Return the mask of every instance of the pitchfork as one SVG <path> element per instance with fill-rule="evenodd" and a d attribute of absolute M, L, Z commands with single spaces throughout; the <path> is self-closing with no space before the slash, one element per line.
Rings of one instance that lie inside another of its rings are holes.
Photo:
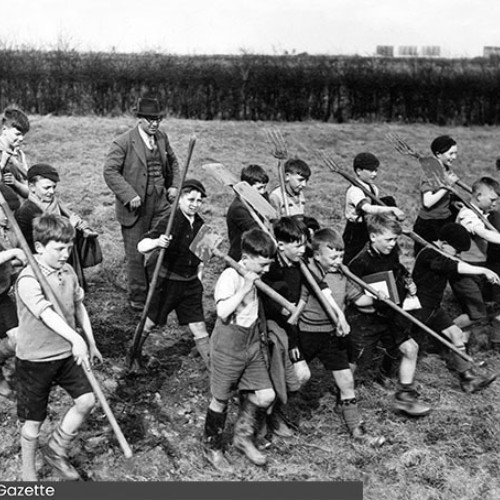
<path fill-rule="evenodd" d="M 288 159 L 288 152 L 286 143 L 281 133 L 278 129 L 271 128 L 269 129 L 265 129 L 266 139 L 272 144 L 274 148 L 271 153 L 274 157 L 278 159 L 278 175 L 283 202 L 285 213 L 285 215 L 289 216 L 289 209 L 285 183 L 284 168 L 281 161 Z"/>

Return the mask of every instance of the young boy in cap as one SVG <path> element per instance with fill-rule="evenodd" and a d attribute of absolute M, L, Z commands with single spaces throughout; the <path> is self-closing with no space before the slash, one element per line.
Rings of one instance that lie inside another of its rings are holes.
<path fill-rule="evenodd" d="M 15 355 L 15 344 L 18 322 L 16 306 L 9 293 L 12 285 L 19 273 L 20 267 L 26 265 L 27 260 L 24 253 L 18 246 L 17 238 L 2 207 L 0 205 L 0 396 L 7 397 L 12 396 L 12 391 L 3 373 L 3 368 L 6 362 Z M 14 212 L 19 206 L 19 201 L 17 195 L 8 185 L 0 184 L 0 190 L 11 211 Z"/>
<path fill-rule="evenodd" d="M 477 266 L 486 267 L 487 259 L 487 251 L 489 243 L 500 244 L 500 233 L 488 228 L 478 215 L 479 213 L 486 217 L 496 206 L 500 186 L 497 181 L 489 177 L 483 177 L 472 184 L 472 197 L 470 201 L 478 213 L 466 206 L 461 209 L 457 217 L 457 222 L 467 230 L 471 237 L 471 246 L 469 250 L 461 253 L 461 258 L 464 262 Z M 489 324 L 489 317 L 485 301 L 485 295 L 487 284 L 484 275 L 467 276 L 461 275 L 455 275 L 449 280 L 453 291 L 463 310 L 474 324 L 473 331 L 489 330 L 491 347 L 496 350 L 500 350 L 500 315 L 496 315 L 492 320 L 491 328 Z"/>
<path fill-rule="evenodd" d="M 429 406 L 419 401 L 414 382 L 419 348 L 417 343 L 410 335 L 411 323 L 381 301 L 375 301 L 374 308 L 352 309 L 349 319 L 351 326 L 352 361 L 357 364 L 362 361 L 369 362 L 377 343 L 382 342 L 385 351 L 381 366 L 379 379 L 384 382 L 386 376 L 391 375 L 394 363 L 401 357 L 399 364 L 398 385 L 393 404 L 393 409 L 413 417 L 425 416 L 432 410 Z M 416 294 L 416 288 L 410 277 L 409 272 L 399 261 L 397 240 L 402 231 L 401 225 L 394 218 L 384 214 L 377 214 L 367 217 L 367 225 L 370 241 L 349 264 L 350 271 L 361 278 L 377 273 L 387 273 L 392 272 L 399 297 L 403 300 L 407 293 Z"/>
<path fill-rule="evenodd" d="M 58 172 L 53 166 L 43 163 L 38 163 L 29 168 L 27 176 L 29 192 L 28 199 L 24 201 L 15 214 L 16 219 L 21 230 L 32 252 L 36 252 L 32 232 L 34 218 L 45 213 L 65 216 L 77 230 L 81 231 L 83 237 L 97 235 L 82 218 L 78 215 L 69 211 L 62 206 L 56 194 L 57 186 L 60 180 Z M 86 289 L 85 277 L 76 250 L 71 255 L 69 261 L 70 265 L 74 268 L 82 287 Z"/>
<path fill-rule="evenodd" d="M 499 284 L 499 277 L 489 269 L 446 257 L 431 247 L 427 247 L 420 251 L 416 259 L 413 272 L 413 279 L 417 287 L 417 294 L 422 308 L 415 312 L 415 316 L 431 328 L 445 337 L 461 352 L 466 353 L 467 338 L 465 332 L 457 325 L 453 321 L 445 310 L 441 308 L 441 304 L 445 288 L 450 276 L 482 276 L 492 283 Z M 453 257 L 470 249 L 471 239 L 466 229 L 461 225 L 454 223 L 450 223 L 443 226 L 440 231 L 438 240 L 433 243 L 443 252 Z M 495 379 L 496 375 L 484 375 L 477 372 L 472 368 L 472 364 L 455 353 L 451 353 L 455 368 L 459 375 L 462 391 L 469 393 L 476 392 L 487 386 Z"/>
<path fill-rule="evenodd" d="M 442 226 L 446 224 L 454 221 L 456 213 L 453 213 L 452 201 L 454 201 L 454 197 L 445 187 L 434 187 L 426 176 L 421 176 L 419 191 L 420 190 L 422 206 L 419 212 L 413 230 L 424 239 L 429 242 L 437 240 L 439 236 L 439 231 Z M 457 144 L 455 140 L 448 135 L 441 135 L 434 139 L 431 144 L 431 149 L 432 153 L 439 161 L 443 169 L 444 175 L 448 184 L 452 185 L 459 179 L 453 171 L 451 167 L 457 156 Z M 422 247 L 419 243 L 415 243 L 414 250 L 416 256 Z"/>
<path fill-rule="evenodd" d="M 357 186 L 352 185 L 346 190 L 345 201 L 345 212 L 346 224 L 343 235 L 344 245 L 344 263 L 348 264 L 366 244 L 369 239 L 365 219 L 366 215 L 375 214 L 390 214 L 400 220 L 405 218 L 404 212 L 395 206 L 381 206 L 373 204 L 371 199 Z M 379 197 L 379 188 L 373 183 L 377 176 L 380 163 L 379 159 L 373 154 L 368 152 L 363 152 L 356 155 L 353 161 L 353 169 L 359 182 L 375 196 Z M 391 205 L 395 205 L 395 200 L 391 197 L 385 197 L 384 201 Z"/>
<path fill-rule="evenodd" d="M 297 158 L 286 160 L 284 168 L 285 191 L 287 200 L 288 212 L 285 208 L 285 202 L 283 199 L 281 187 L 279 186 L 273 190 L 269 196 L 269 200 L 271 204 L 276 210 L 279 216 L 303 216 L 305 208 L 305 199 L 303 191 L 307 184 L 311 175 L 311 170 L 308 164 L 304 161 Z"/>
<path fill-rule="evenodd" d="M 226 218 L 229 242 L 230 247 L 228 253 L 230 257 L 237 261 L 241 258 L 241 236 L 245 231 L 259 226 L 239 197 L 236 196 L 230 206 L 227 213 Z M 269 179 L 268 175 L 260 165 L 250 164 L 242 169 L 240 179 L 242 182 L 246 182 L 267 199 L 267 195 L 266 190 Z"/>
<path fill-rule="evenodd" d="M 336 384 L 340 392 L 339 399 L 339 408 L 344 421 L 354 440 L 376 446 L 381 446 L 386 440 L 381 436 L 373 436 L 367 433 L 363 424 L 356 397 L 353 374 L 349 364 L 349 326 L 343 313 L 338 314 L 340 328 L 333 325 L 317 298 L 311 292 L 304 286 L 299 306 L 301 310 L 298 322 L 299 334 L 299 349 L 306 362 L 310 363 L 314 358 L 319 358 L 325 369 L 331 371 Z M 339 268 L 343 255 L 343 243 L 341 235 L 333 229 L 326 228 L 316 231 L 312 238 L 312 258 L 309 262 L 309 269 L 319 282 L 323 292 L 339 306 L 342 312 L 348 302 L 352 302 L 359 306 L 372 306 L 373 299 L 357 286 L 348 281 Z"/>
<path fill-rule="evenodd" d="M 175 309 L 180 326 L 187 324 L 193 335 L 197 348 L 207 368 L 209 364 L 209 336 L 204 319 L 202 300 L 203 289 L 201 281 L 203 263 L 189 248 L 204 223 L 198 212 L 206 195 L 205 186 L 197 179 L 186 179 L 182 187 L 178 207 L 174 217 L 171 235 L 165 235 L 169 216 L 165 216 L 154 228 L 145 234 L 138 244 L 138 251 L 146 255 L 156 249 L 165 248 L 164 258 L 162 262 L 159 278 L 144 327 L 143 343 L 153 328 L 158 325 L 164 325 L 171 311 Z M 152 276 L 156 263 L 155 257 L 151 254 L 147 260 L 148 275 Z"/>
<path fill-rule="evenodd" d="M 62 305 L 64 317 L 60 316 L 47 300 L 31 266 L 26 267 L 20 274 L 16 283 L 16 297 L 19 321 L 16 350 L 17 406 L 18 417 L 21 422 L 22 476 L 23 481 L 37 481 L 37 474 L 35 462 L 39 432 L 46 417 L 50 393 L 54 383 L 63 388 L 73 398 L 73 404 L 57 426 L 43 450 L 44 460 L 66 480 L 77 480 L 81 477 L 68 459 L 68 453 L 78 431 L 96 402 L 89 382 L 83 371 L 95 357 L 102 362 L 102 357 L 96 346 L 88 314 L 83 303 L 84 293 L 73 270 L 67 263 L 72 248 L 75 230 L 67 219 L 56 215 L 46 214 L 35 219 L 33 226 L 33 236 L 40 270 Z M 75 329 L 77 323 L 81 326 L 85 339 Z"/>
<path fill-rule="evenodd" d="M 0 139 L 0 174 L 1 182 L 8 185 L 13 188 L 20 197 L 25 198 L 28 196 L 28 190 L 26 178 L 28 167 L 24 153 L 20 148 L 24 139 L 30 128 L 29 120 L 25 113 L 16 107 L 8 107 L 4 112 L 2 119 Z"/>
<path fill-rule="evenodd" d="M 159 127 L 165 115 L 157 98 L 143 97 L 138 99 L 135 111 L 138 121 L 136 126 L 115 139 L 106 157 L 103 173 L 106 184 L 116 196 L 116 217 L 121 226 L 126 259 L 126 268 L 129 291 L 130 308 L 139 311 L 143 309 L 147 293 L 147 282 L 144 266 L 144 257 L 137 250 L 137 244 L 144 234 L 151 229 L 168 213 L 169 205 L 175 198 L 180 180 L 179 163 L 166 134 Z"/>
<path fill-rule="evenodd" d="M 232 268 L 225 269 L 220 276 L 214 290 L 217 312 L 217 321 L 211 337 L 211 357 L 210 376 L 211 400 L 206 414 L 204 437 L 204 454 L 208 461 L 217 469 L 229 468 L 224 456 L 223 435 L 227 413 L 228 402 L 235 388 L 240 391 L 240 411 L 234 427 L 233 443 L 236 449 L 245 455 L 255 465 L 264 466 L 267 458 L 256 446 L 256 436 L 265 421 L 267 408 L 272 404 L 275 398 L 275 392 L 269 376 L 261 343 L 261 335 L 265 328 L 265 321 L 254 281 L 262 276 L 269 268 L 276 250 L 273 240 L 267 233 L 255 228 L 243 233 L 241 243 L 242 257 L 239 263 L 246 272 L 244 278 Z"/>

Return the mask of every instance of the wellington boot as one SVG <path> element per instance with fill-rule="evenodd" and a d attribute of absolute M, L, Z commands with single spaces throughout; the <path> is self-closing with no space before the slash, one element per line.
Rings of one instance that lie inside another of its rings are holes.
<path fill-rule="evenodd" d="M 221 472 L 232 473 L 233 469 L 231 465 L 228 461 L 224 453 L 223 440 L 223 434 L 227 413 L 216 412 L 208 408 L 206 418 L 204 436 L 202 449 L 203 457 L 216 469 Z"/>
<path fill-rule="evenodd" d="M 71 481 L 76 481 L 80 479 L 80 475 L 78 472 L 69 461 L 67 453 L 76 435 L 70 435 L 63 431 L 59 425 L 51 436 L 47 444 L 42 451 L 43 456 L 48 465 L 49 465 L 55 469 L 63 479 Z"/>
<path fill-rule="evenodd" d="M 267 461 L 266 456 L 254 445 L 254 438 L 256 431 L 256 418 L 260 408 L 246 398 L 242 402 L 239 415 L 234 428 L 233 444 L 236 449 L 245 455 L 253 464 L 260 466 L 264 466 Z"/>

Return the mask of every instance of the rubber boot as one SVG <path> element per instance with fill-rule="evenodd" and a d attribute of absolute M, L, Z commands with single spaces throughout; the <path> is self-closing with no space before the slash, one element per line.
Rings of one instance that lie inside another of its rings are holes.
<path fill-rule="evenodd" d="M 38 435 L 34 437 L 28 436 L 24 434 L 23 429 L 21 429 L 21 437 L 22 463 L 22 481 L 38 481 L 38 478 L 36 470 L 36 453 L 38 446 Z"/>
<path fill-rule="evenodd" d="M 256 421 L 259 408 L 245 397 L 240 408 L 240 412 L 234 428 L 234 433 L 233 444 L 236 449 L 245 455 L 254 465 L 263 466 L 266 464 L 266 456 L 259 451 L 256 447 L 253 440 L 256 432 Z"/>
<path fill-rule="evenodd" d="M 196 347 L 207 369 L 211 368 L 210 367 L 210 340 L 208 336 L 204 337 L 195 339 Z"/>
<path fill-rule="evenodd" d="M 267 422 L 268 416 L 267 409 L 259 408 L 256 414 L 256 426 L 255 441 L 256 445 L 259 450 L 263 450 L 268 448 L 271 446 L 271 442 L 269 438 L 268 439 L 269 427 Z"/>
<path fill-rule="evenodd" d="M 60 424 L 52 434 L 47 444 L 43 449 L 43 453 L 45 461 L 58 472 L 63 479 L 74 481 L 79 480 L 80 476 L 78 472 L 69 461 L 68 456 L 68 451 L 77 434 L 71 435 L 63 431 Z"/>
<path fill-rule="evenodd" d="M 225 472 L 232 472 L 233 469 L 227 460 L 224 454 L 223 439 L 223 433 L 227 416 L 227 412 L 222 413 L 213 411 L 209 408 L 206 415 L 203 444 L 203 454 L 205 459 L 217 470 Z"/>
<path fill-rule="evenodd" d="M 398 389 L 396 393 L 393 405 L 393 410 L 404 413 L 409 416 L 414 417 L 421 417 L 429 414 L 431 410 L 430 406 L 423 403 L 418 400 L 419 395 L 413 384 L 403 384 L 398 381 Z"/>
<path fill-rule="evenodd" d="M 351 435 L 355 441 L 366 444 L 373 447 L 381 447 L 385 442 L 385 438 L 382 436 L 373 436 L 368 433 L 367 432 L 362 421 L 356 399 L 352 399 L 348 400 L 341 400 L 340 405 L 341 413 L 344 421 Z"/>

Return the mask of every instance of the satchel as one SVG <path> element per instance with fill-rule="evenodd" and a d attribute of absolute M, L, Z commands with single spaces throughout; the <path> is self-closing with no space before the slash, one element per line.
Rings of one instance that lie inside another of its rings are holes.
<path fill-rule="evenodd" d="M 101 248 L 97 236 L 92 236 L 84 237 L 83 232 L 77 229 L 76 244 L 76 249 L 80 259 L 81 268 L 87 268 L 95 266 L 101 263 L 103 259 L 102 249 Z"/>

